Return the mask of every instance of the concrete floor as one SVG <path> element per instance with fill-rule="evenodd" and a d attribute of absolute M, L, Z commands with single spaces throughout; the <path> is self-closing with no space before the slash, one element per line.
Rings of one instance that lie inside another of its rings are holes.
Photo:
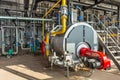
<path fill-rule="evenodd" d="M 45 67 L 47 64 L 45 60 L 42 55 L 36 56 L 35 56 L 31 54 L 27 54 L 23 55 L 14 56 L 10 59 L 9 59 L 5 57 L 0 57 L 0 80 L 68 80 L 65 75 L 66 75 L 65 69 L 59 68 L 61 67 L 57 67 L 55 66 L 52 71 L 51 69 L 50 71 L 50 69 Z M 120 80 L 120 71 L 117 70 L 116 67 L 113 67 L 113 69 L 108 71 L 100 71 L 96 70 L 92 76 L 88 78 L 86 78 L 82 76 L 78 73 L 73 72 L 70 74 L 70 78 L 68 79 L 73 80 Z"/>

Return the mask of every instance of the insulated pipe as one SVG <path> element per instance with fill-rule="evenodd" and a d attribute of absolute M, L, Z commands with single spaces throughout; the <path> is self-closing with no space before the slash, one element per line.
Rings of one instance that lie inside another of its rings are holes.
<path fill-rule="evenodd" d="M 67 8 L 66 0 L 62 0 L 62 6 L 61 4 L 62 8 L 62 12 L 61 10 L 62 14 L 61 21 L 62 19 L 61 23 L 62 21 L 62 29 L 60 31 L 54 32 L 54 31 L 51 33 L 52 35 L 63 34 L 65 33 L 66 29 L 67 15 L 66 17 L 67 13 L 67 9 L 66 6 Z"/>
<path fill-rule="evenodd" d="M 12 53 L 14 54 L 17 54 L 18 52 L 18 28 L 16 26 L 16 52 Z"/>
<path fill-rule="evenodd" d="M 65 33 L 66 29 L 67 16 L 64 15 L 61 17 L 62 21 L 62 29 L 59 31 L 50 33 L 53 35 L 61 34 Z"/>
<path fill-rule="evenodd" d="M 67 0 L 62 0 L 62 5 L 60 6 L 67 6 L 66 1 Z"/>
<path fill-rule="evenodd" d="M 45 40 L 46 44 L 46 53 L 45 51 L 47 57 L 49 54 L 49 33 L 47 33 L 46 36 L 46 42 Z"/>

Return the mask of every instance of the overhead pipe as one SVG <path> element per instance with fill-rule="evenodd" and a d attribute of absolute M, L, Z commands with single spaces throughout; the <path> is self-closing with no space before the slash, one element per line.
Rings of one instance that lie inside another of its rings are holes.
<path fill-rule="evenodd" d="M 61 10 L 62 14 L 61 18 L 62 22 L 61 20 L 62 24 L 62 29 L 59 31 L 54 32 L 56 31 L 51 32 L 52 35 L 64 34 L 66 30 L 66 26 L 67 18 L 67 2 L 66 4 L 67 0 L 62 0 L 62 6 L 61 4 L 62 9 Z"/>

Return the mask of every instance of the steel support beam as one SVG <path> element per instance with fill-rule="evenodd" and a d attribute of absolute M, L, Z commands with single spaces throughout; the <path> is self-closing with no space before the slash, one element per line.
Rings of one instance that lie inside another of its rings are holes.
<path fill-rule="evenodd" d="M 29 5 L 29 0 L 24 0 L 24 9 L 25 13 L 24 11 L 24 17 L 28 17 L 28 13 Z"/>
<path fill-rule="evenodd" d="M 0 1 L 0 4 L 12 5 L 18 6 L 17 5 L 19 4 L 17 2 L 7 1 L 2 1 L 4 0 Z"/>
<path fill-rule="evenodd" d="M 118 21 L 120 21 L 120 4 L 118 7 Z M 118 28 L 120 28 L 120 22 L 118 22 Z"/>
<path fill-rule="evenodd" d="M 83 10 L 86 10 L 91 8 L 95 6 L 96 5 L 100 4 L 101 3 L 105 1 L 103 0 L 99 0 L 101 1 L 96 0 L 98 1 L 95 0 L 95 3 L 94 4 L 83 8 Z"/>
<path fill-rule="evenodd" d="M 103 3 L 111 5 L 118 6 L 120 5 L 120 2 L 107 0 L 103 0 L 105 1 Z"/>
<path fill-rule="evenodd" d="M 113 9 L 100 6 L 95 6 L 91 8 L 103 11 L 106 11 L 113 12 L 117 13 L 117 9 Z M 78 2 L 74 1 L 73 4 L 75 5 L 79 5 L 87 7 L 91 5 L 90 4 L 81 2 Z"/>

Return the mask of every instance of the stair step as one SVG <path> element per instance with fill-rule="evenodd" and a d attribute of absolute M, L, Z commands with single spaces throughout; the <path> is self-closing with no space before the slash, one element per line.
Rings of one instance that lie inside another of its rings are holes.
<path fill-rule="evenodd" d="M 106 31 L 102 30 L 96 30 L 96 32 L 100 33 L 104 33 Z"/>
<path fill-rule="evenodd" d="M 117 47 L 106 47 L 111 51 L 113 51 L 114 50 L 119 52 L 120 48 L 116 46 Z"/>
<path fill-rule="evenodd" d="M 107 41 L 109 42 L 105 42 L 108 43 L 115 43 L 112 41 Z"/>
<path fill-rule="evenodd" d="M 110 50 L 111 53 L 119 53 L 120 51 L 112 51 Z"/>
<path fill-rule="evenodd" d="M 112 53 L 116 53 L 116 51 L 109 51 Z"/>
<path fill-rule="evenodd" d="M 119 46 L 108 46 L 108 48 L 114 48 Z"/>
<path fill-rule="evenodd" d="M 120 56 L 115 56 L 116 59 L 120 60 Z"/>
<path fill-rule="evenodd" d="M 116 44 L 111 46 L 116 46 L 117 43 L 109 41 L 108 40 L 108 44 Z"/>
<path fill-rule="evenodd" d="M 118 62 L 120 66 L 120 61 L 118 61 Z"/>

